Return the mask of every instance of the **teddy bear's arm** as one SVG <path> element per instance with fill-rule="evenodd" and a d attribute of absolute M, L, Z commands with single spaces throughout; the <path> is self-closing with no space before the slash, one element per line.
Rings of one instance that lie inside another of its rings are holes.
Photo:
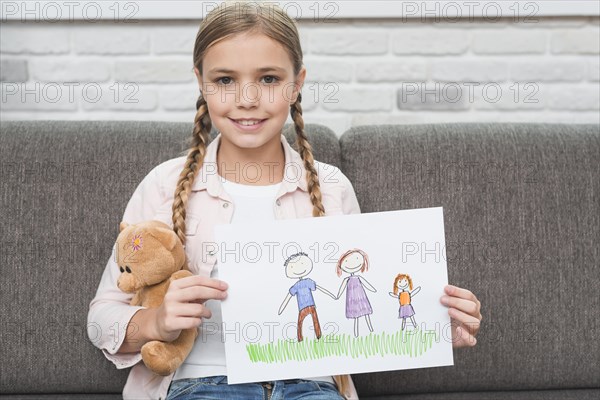
<path fill-rule="evenodd" d="M 141 297 L 139 289 L 138 291 L 136 291 L 130 303 L 130 305 L 134 306 L 138 306 L 141 305 Z"/>
<path fill-rule="evenodd" d="M 193 274 L 191 271 L 185 270 L 178 270 L 171 275 L 170 280 L 171 281 L 175 281 L 173 280 L 184 278 L 190 276 L 194 275 Z"/>

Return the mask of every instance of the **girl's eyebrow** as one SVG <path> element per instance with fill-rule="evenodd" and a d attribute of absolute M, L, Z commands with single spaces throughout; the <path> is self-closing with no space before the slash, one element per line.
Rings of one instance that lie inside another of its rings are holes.
<path fill-rule="evenodd" d="M 261 72 L 276 71 L 285 72 L 285 69 L 281 68 L 282 67 L 270 66 L 260 68 L 256 69 L 256 72 Z M 224 68 L 214 68 L 209 71 L 209 73 L 225 73 L 234 74 L 237 72 L 236 71 Z"/>

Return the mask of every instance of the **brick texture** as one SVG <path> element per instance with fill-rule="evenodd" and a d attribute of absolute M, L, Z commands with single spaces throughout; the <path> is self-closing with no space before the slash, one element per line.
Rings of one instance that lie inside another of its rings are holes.
<path fill-rule="evenodd" d="M 481 19 L 448 21 L 341 19 L 334 24 L 315 23 L 309 20 L 297 21 L 307 74 L 302 103 L 305 122 L 326 124 L 339 135 L 352 126 L 362 124 L 503 121 L 598 123 L 600 111 L 600 17 L 538 17 L 536 21 L 527 23 L 510 19 L 487 21 Z M 141 20 L 134 23 L 119 21 L 31 22 L 7 21 L 0 25 L 0 87 L 2 119 L 136 119 L 193 121 L 198 88 L 192 69 L 192 52 L 199 25 L 197 21 Z"/>

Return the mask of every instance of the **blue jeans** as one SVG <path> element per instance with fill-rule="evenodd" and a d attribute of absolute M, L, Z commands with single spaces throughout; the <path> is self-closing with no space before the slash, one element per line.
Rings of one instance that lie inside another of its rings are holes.
<path fill-rule="evenodd" d="M 228 385 L 226 376 L 214 376 L 212 377 L 180 379 L 171 382 L 166 400 L 216 399 L 222 399 L 265 400 L 269 398 L 273 400 L 292 400 L 296 399 L 311 400 L 343 400 L 335 385 L 327 382 L 298 379 L 273 381 L 269 382 L 238 384 Z"/>

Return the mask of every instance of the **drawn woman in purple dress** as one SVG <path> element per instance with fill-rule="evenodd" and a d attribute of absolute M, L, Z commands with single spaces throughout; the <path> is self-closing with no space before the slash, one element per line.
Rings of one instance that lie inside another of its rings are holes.
<path fill-rule="evenodd" d="M 349 319 L 354 318 L 354 335 L 358 338 L 359 326 L 359 318 L 364 316 L 368 327 L 371 332 L 373 331 L 370 316 L 373 311 L 366 294 L 365 288 L 370 291 L 375 293 L 376 289 L 364 278 L 355 274 L 358 272 L 364 273 L 368 270 L 369 264 L 367 253 L 359 249 L 352 249 L 343 254 L 338 261 L 336 268 L 336 272 L 338 276 L 342 276 L 342 271 L 351 274 L 342 281 L 336 298 L 338 300 L 347 287 L 346 302 L 346 317 Z"/>

